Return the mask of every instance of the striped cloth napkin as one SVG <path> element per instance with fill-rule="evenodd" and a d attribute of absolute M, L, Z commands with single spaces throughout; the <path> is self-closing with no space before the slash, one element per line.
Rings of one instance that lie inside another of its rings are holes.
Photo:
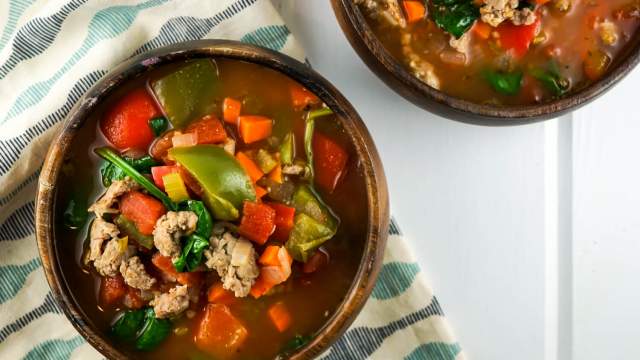
<path fill-rule="evenodd" d="M 86 359 L 101 358 L 100 354 L 84 341 L 67 320 L 53 299 L 41 268 L 34 237 L 34 198 L 41 164 L 52 137 L 75 102 L 116 64 L 132 56 L 154 48 L 186 40 L 209 38 L 237 39 L 283 52 L 303 61 L 304 54 L 269 0 L 5 0 L 0 5 L 0 341 L 0 359 Z M 321 357 L 328 359 L 463 359 L 461 349 L 448 329 L 442 310 L 405 246 L 396 224 L 392 223 L 388 246 L 379 280 L 363 311 L 352 326 L 339 341 Z"/>

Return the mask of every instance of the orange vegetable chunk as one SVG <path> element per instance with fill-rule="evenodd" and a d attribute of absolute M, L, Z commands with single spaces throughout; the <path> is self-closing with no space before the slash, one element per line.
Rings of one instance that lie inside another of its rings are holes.
<path fill-rule="evenodd" d="M 302 110 L 309 105 L 315 105 L 320 103 L 320 99 L 314 94 L 301 85 L 297 83 L 292 83 L 290 86 L 290 90 L 292 102 L 294 109 L 298 111 Z"/>
<path fill-rule="evenodd" d="M 280 265 L 280 261 L 278 257 L 279 249 L 280 251 L 280 246 L 272 245 L 266 247 L 263 252 L 259 259 L 259 263 L 263 265 L 278 266 Z"/>
<path fill-rule="evenodd" d="M 248 239 L 261 245 L 265 243 L 273 232 L 275 228 L 275 211 L 268 205 L 245 201 L 243 207 L 243 213 L 240 225 L 238 229 L 239 233 Z"/>
<path fill-rule="evenodd" d="M 262 116 L 252 115 L 238 116 L 239 131 L 243 141 L 247 144 L 259 141 L 265 139 L 271 135 L 273 124 L 272 119 Z"/>
<path fill-rule="evenodd" d="M 279 332 L 284 332 L 290 327 L 292 320 L 291 316 L 287 308 L 283 302 L 277 302 L 269 308 L 268 313 L 269 316 L 274 325 Z"/>
<path fill-rule="evenodd" d="M 234 316 L 226 305 L 220 304 L 208 304 L 205 309 L 204 315 L 200 321 L 195 332 L 195 344 L 201 350 L 217 358 L 229 358 L 233 356 L 244 343 L 248 336 L 248 331 L 242 323 Z"/>
<path fill-rule="evenodd" d="M 234 303 L 236 299 L 234 293 L 224 288 L 222 283 L 218 282 L 210 287 L 207 293 L 207 299 L 209 303 L 223 304 L 228 305 Z"/>
<path fill-rule="evenodd" d="M 135 223 L 138 230 L 145 235 L 152 235 L 157 219 L 167 212 L 164 205 L 157 199 L 149 195 L 136 191 L 132 191 L 122 196 L 120 204 L 120 210 L 123 216 Z"/>
<path fill-rule="evenodd" d="M 426 14 L 426 9 L 422 1 L 414 0 L 402 0 L 402 4 L 405 14 L 406 19 L 408 23 L 412 23 L 420 20 L 424 18 Z"/>
<path fill-rule="evenodd" d="M 236 125 L 241 112 L 241 102 L 232 98 L 228 97 L 223 100 L 223 118 L 225 122 L 234 125 Z"/>
<path fill-rule="evenodd" d="M 227 135 L 222 122 L 212 115 L 208 115 L 203 117 L 199 120 L 191 123 L 185 130 L 184 132 L 188 134 L 197 134 L 197 144 L 214 144 L 226 141 Z"/>
<path fill-rule="evenodd" d="M 236 159 L 238 160 L 249 176 L 254 183 L 263 177 L 264 173 L 260 169 L 257 164 L 243 152 L 238 152 L 236 155 Z"/>

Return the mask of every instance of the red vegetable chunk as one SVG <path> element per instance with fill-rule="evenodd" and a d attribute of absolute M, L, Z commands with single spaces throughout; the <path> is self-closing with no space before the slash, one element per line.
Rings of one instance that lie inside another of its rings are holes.
<path fill-rule="evenodd" d="M 346 151 L 339 145 L 331 139 L 321 133 L 316 132 L 313 137 L 314 165 L 315 177 L 316 183 L 330 193 L 334 191 L 341 177 L 347 163 L 348 155 Z"/>
<path fill-rule="evenodd" d="M 164 190 L 164 185 L 163 176 L 173 173 L 180 173 L 180 168 L 177 166 L 157 166 L 151 168 L 151 172 L 154 183 L 161 189 Z"/>
<path fill-rule="evenodd" d="M 114 277 L 102 277 L 100 285 L 100 302 L 104 305 L 114 305 L 120 301 L 124 296 L 127 291 L 127 286 L 122 276 L 118 275 Z"/>
<path fill-rule="evenodd" d="M 227 138 L 226 132 L 220 120 L 218 120 L 214 115 L 207 115 L 197 121 L 193 122 L 185 129 L 184 133 L 195 133 L 197 136 L 197 144 L 214 144 L 224 142 Z"/>
<path fill-rule="evenodd" d="M 243 214 L 240 225 L 238 229 L 239 233 L 245 237 L 259 244 L 264 244 L 268 239 L 270 235 L 274 232 L 275 226 L 275 221 L 276 213 L 274 209 L 269 206 L 264 204 L 245 201 L 243 207 Z"/>
<path fill-rule="evenodd" d="M 103 133 L 109 142 L 113 144 L 118 150 L 133 149 L 137 149 L 146 150 L 155 137 L 149 124 L 149 120 L 161 114 L 155 103 L 153 98 L 147 93 L 145 89 L 138 89 L 128 94 L 124 97 L 109 110 L 102 119 L 100 126 Z"/>
<path fill-rule="evenodd" d="M 206 306 L 204 314 L 195 332 L 195 342 L 197 347 L 201 350 L 217 358 L 229 358 L 242 346 L 248 336 L 248 332 L 244 325 L 234 316 L 226 305 L 218 304 L 210 304 Z"/>
<path fill-rule="evenodd" d="M 311 273 L 315 272 L 329 262 L 329 254 L 322 248 L 320 248 L 311 256 L 303 266 L 303 273 Z"/>
<path fill-rule="evenodd" d="M 294 224 L 295 208 L 286 206 L 282 204 L 278 203 L 268 203 L 269 206 L 274 209 L 276 214 L 274 223 L 276 227 L 274 233 L 272 237 L 279 241 L 287 241 Z"/>
<path fill-rule="evenodd" d="M 176 270 L 170 257 L 163 256 L 157 251 L 152 257 L 151 262 L 161 272 L 163 280 L 170 282 L 177 282 L 183 285 L 186 285 L 194 287 L 200 285 L 204 279 L 204 274 L 198 271 L 192 272 L 179 272 Z"/>
<path fill-rule="evenodd" d="M 297 83 L 290 84 L 290 90 L 292 102 L 294 109 L 298 111 L 303 109 L 309 105 L 314 105 L 320 103 L 320 99 L 314 94 L 305 88 L 301 85 Z"/>
<path fill-rule="evenodd" d="M 512 22 L 508 21 L 503 22 L 497 29 L 499 36 L 501 46 L 507 50 L 512 49 L 516 56 L 522 56 L 526 54 L 532 41 L 533 41 L 541 23 L 540 17 L 538 16 L 535 22 L 529 25 L 514 25 Z"/>
<path fill-rule="evenodd" d="M 123 216 L 135 223 L 138 230 L 143 234 L 148 235 L 152 234 L 157 221 L 162 215 L 166 213 L 166 209 L 160 201 L 149 195 L 135 191 L 131 191 L 122 197 L 120 205 L 120 210 Z"/>
<path fill-rule="evenodd" d="M 143 307 L 146 303 L 141 296 L 141 291 L 132 287 L 127 286 L 127 291 L 124 297 L 123 303 L 127 308 L 132 309 L 139 309 Z"/>

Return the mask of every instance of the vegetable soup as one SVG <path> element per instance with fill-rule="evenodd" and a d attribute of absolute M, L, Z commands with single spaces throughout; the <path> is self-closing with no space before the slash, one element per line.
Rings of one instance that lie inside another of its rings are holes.
<path fill-rule="evenodd" d="M 64 276 L 74 294 L 74 298 L 93 323 L 132 357 L 161 359 L 271 359 L 288 354 L 305 345 L 332 316 L 347 293 L 358 269 L 366 238 L 368 204 L 364 176 L 348 137 L 333 113 L 317 96 L 279 72 L 251 63 L 228 59 L 199 59 L 158 68 L 114 91 L 96 110 L 81 129 L 64 164 L 56 198 L 56 237 L 61 240 L 58 250 Z"/>
<path fill-rule="evenodd" d="M 373 0 L 352 0 L 358 3 L 373 31 L 388 51 L 415 76 L 427 84 L 452 96 L 482 104 L 503 105 L 515 105 L 544 103 L 581 89 L 602 77 L 624 47 L 635 34 L 640 18 L 640 1 L 635 0 Z"/>

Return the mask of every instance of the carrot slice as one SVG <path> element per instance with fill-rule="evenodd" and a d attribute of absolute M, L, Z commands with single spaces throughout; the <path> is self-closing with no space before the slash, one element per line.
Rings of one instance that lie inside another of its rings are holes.
<path fill-rule="evenodd" d="M 244 142 L 248 144 L 265 139 L 271 135 L 273 124 L 272 119 L 263 116 L 249 115 L 238 117 L 239 131 Z"/>
<path fill-rule="evenodd" d="M 268 314 L 272 322 L 276 328 L 280 332 L 284 332 L 290 327 L 292 320 L 291 316 L 287 308 L 283 302 L 277 302 L 268 309 Z"/>
<path fill-rule="evenodd" d="M 233 125 L 237 124 L 238 118 L 241 112 L 241 102 L 232 98 L 228 97 L 223 100 L 223 118 L 225 122 Z"/>
<path fill-rule="evenodd" d="M 402 3 L 406 18 L 408 23 L 412 23 L 420 20 L 424 18 L 426 13 L 426 9 L 422 1 L 412 0 L 403 0 Z"/>
<path fill-rule="evenodd" d="M 253 160 L 252 160 L 243 152 L 239 152 L 236 154 L 236 158 L 240 163 L 254 183 L 260 179 L 264 174 Z"/>
<path fill-rule="evenodd" d="M 207 304 L 204 314 L 196 329 L 194 338 L 196 346 L 201 350 L 217 358 L 228 358 L 236 353 L 240 346 L 242 346 L 249 334 L 245 326 L 234 316 L 226 305 L 220 304 Z"/>
<path fill-rule="evenodd" d="M 136 191 L 132 191 L 122 196 L 120 204 L 120 210 L 123 216 L 134 222 L 138 230 L 145 235 L 152 235 L 157 219 L 166 213 L 166 209 L 160 201 L 149 195 Z"/>
<path fill-rule="evenodd" d="M 259 263 L 263 265 L 278 266 L 280 265 L 280 261 L 278 256 L 280 248 L 280 246 L 272 245 L 266 247 L 259 259 Z"/>
<path fill-rule="evenodd" d="M 236 299 L 234 293 L 226 289 L 224 289 L 223 284 L 220 282 L 211 286 L 208 291 L 207 296 L 208 302 L 211 303 L 223 304 L 228 305 L 234 303 Z"/>

